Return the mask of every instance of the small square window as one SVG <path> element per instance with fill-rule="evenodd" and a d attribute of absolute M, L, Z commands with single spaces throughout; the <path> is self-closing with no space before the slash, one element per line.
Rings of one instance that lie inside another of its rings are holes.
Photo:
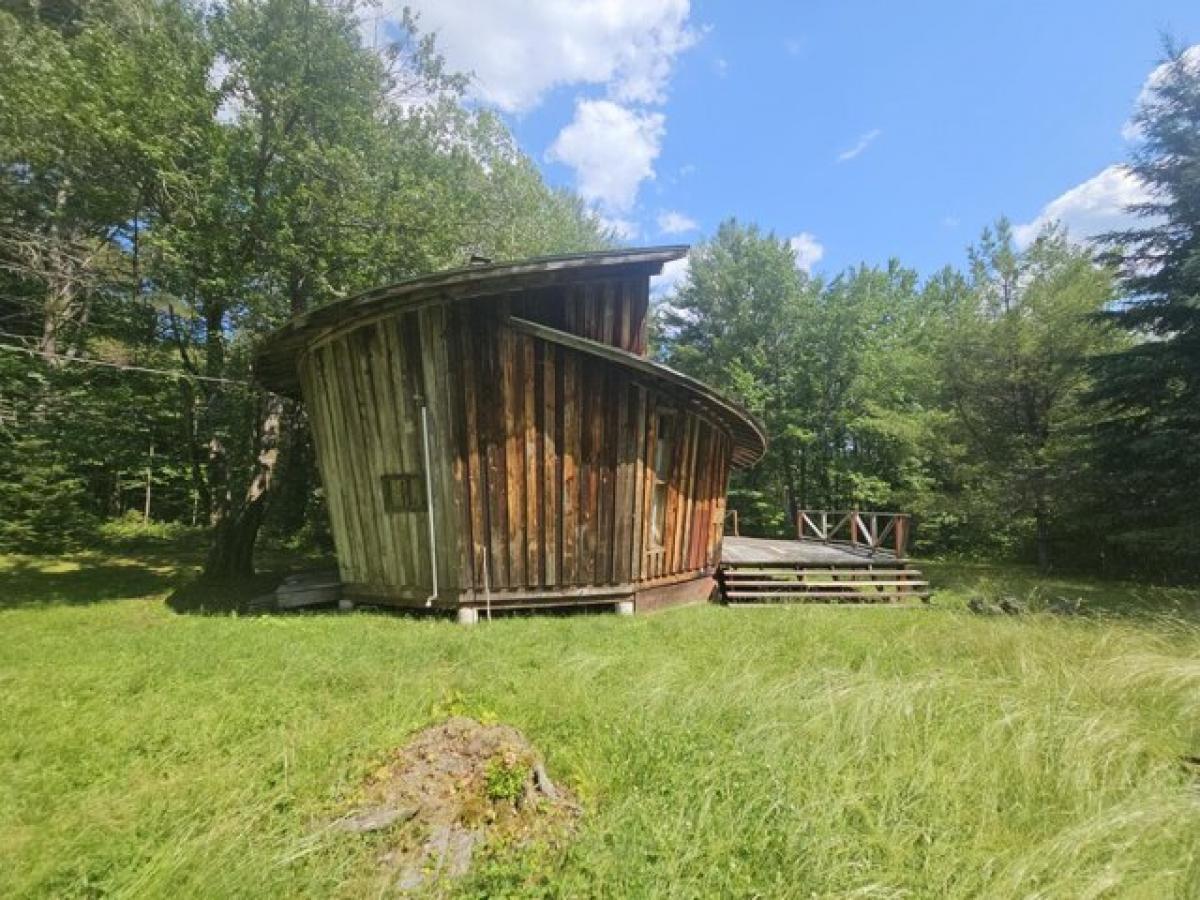
<path fill-rule="evenodd" d="M 383 494 L 385 511 L 389 513 L 422 512 L 427 508 L 424 484 L 418 474 L 389 474 L 381 477 L 381 485 Z"/>

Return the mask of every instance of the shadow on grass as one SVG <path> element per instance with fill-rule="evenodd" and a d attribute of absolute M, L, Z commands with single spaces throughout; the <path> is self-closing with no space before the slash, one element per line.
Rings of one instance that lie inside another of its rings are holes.
<path fill-rule="evenodd" d="M 166 599 L 166 605 L 176 613 L 191 615 L 244 615 L 265 611 L 261 599 L 271 594 L 285 576 L 278 572 L 262 572 L 252 577 L 226 581 L 214 581 L 196 577 L 177 587 Z"/>
<path fill-rule="evenodd" d="M 176 613 L 190 615 L 247 615 L 325 613 L 337 611 L 335 604 L 290 610 L 281 610 L 276 607 L 273 592 L 287 576 L 301 572 L 333 568 L 337 565 L 326 557 L 310 555 L 300 556 L 278 552 L 260 553 L 259 564 L 268 567 L 251 577 L 222 580 L 204 579 L 198 575 L 179 585 L 166 600 L 166 605 Z"/>
<path fill-rule="evenodd" d="M 85 557 L 52 563 L 36 558 L 18 558 L 11 561 L 0 574 L 0 609 L 60 605 L 84 605 L 160 595 L 179 583 L 181 574 L 178 568 L 170 564 L 158 564 L 154 561 L 101 559 L 93 561 Z"/>
<path fill-rule="evenodd" d="M 264 547 L 255 560 L 265 571 L 255 577 L 224 583 L 201 582 L 198 575 L 207 547 L 190 536 L 179 540 L 115 540 L 87 550 L 49 555 L 0 555 L 0 609 L 76 606 L 167 596 L 167 605 L 178 613 L 222 614 L 253 612 L 253 600 L 271 592 L 287 574 L 302 570 L 329 566 L 328 557 L 317 553 L 299 553 L 278 548 Z"/>

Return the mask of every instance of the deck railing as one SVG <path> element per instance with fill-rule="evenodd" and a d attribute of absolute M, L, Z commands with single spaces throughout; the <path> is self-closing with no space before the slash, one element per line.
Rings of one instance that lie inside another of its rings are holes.
<path fill-rule="evenodd" d="M 730 533 L 735 537 L 740 536 L 738 510 L 734 509 L 727 509 L 724 515 L 724 519 L 725 533 Z"/>
<path fill-rule="evenodd" d="M 799 539 L 827 543 L 847 545 L 864 549 L 868 552 L 891 551 L 897 559 L 906 559 L 908 542 L 911 531 L 911 518 L 908 514 L 891 512 L 806 510 L 800 510 L 797 516 L 797 531 Z"/>

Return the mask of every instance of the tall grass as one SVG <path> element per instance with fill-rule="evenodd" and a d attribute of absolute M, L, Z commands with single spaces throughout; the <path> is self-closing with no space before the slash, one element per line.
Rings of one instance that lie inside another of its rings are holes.
<path fill-rule="evenodd" d="M 630 620 L 599 616 L 500 620 L 468 631 L 450 623 L 368 614 L 246 618 L 179 615 L 163 602 L 178 576 L 161 560 L 155 577 L 125 578 L 123 595 L 110 590 L 113 566 L 90 557 L 83 568 L 26 558 L 0 569 L 0 597 L 20 597 L 0 617 L 0 896 L 361 896 L 380 891 L 373 840 L 321 830 L 379 753 L 401 742 L 450 698 L 519 726 L 546 752 L 551 772 L 579 790 L 587 812 L 573 842 L 561 851 L 495 857 L 456 890 L 465 895 L 863 897 L 1200 897 L 1200 773 L 1182 759 L 1200 753 L 1200 627 L 1164 613 L 1195 598 L 1128 586 L 1063 583 L 1121 612 L 1153 606 L 1154 615 L 978 618 L 959 608 L 973 582 L 959 570 L 934 575 L 954 587 L 930 610 L 819 608 L 753 609 L 693 608 Z M 1007 573 L 1019 592 L 1027 575 Z"/>

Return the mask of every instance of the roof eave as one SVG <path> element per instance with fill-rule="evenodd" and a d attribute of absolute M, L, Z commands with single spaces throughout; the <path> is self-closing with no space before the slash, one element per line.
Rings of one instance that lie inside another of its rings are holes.
<path fill-rule="evenodd" d="M 295 363 L 297 355 L 314 340 L 396 307 L 407 307 L 429 302 L 447 302 L 477 297 L 498 296 L 515 291 L 576 281 L 622 268 L 641 269 L 648 276 L 659 273 L 666 263 L 684 257 L 688 250 L 688 245 L 668 245 L 656 247 L 599 251 L 534 258 L 515 262 L 463 267 L 413 278 L 337 301 L 296 316 L 264 339 L 255 352 L 254 377 L 267 388 L 291 397 L 299 397 L 300 389 Z"/>

